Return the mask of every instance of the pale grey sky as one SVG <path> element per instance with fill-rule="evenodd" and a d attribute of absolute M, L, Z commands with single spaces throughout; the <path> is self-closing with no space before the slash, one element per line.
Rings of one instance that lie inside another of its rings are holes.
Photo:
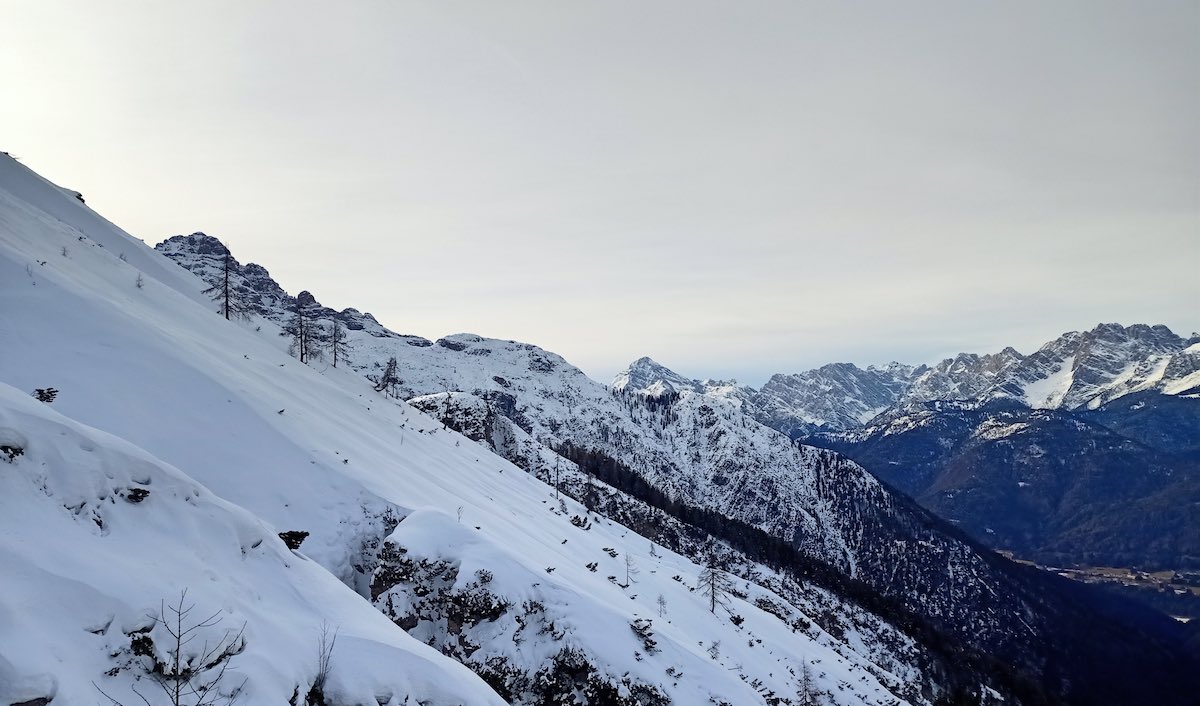
<path fill-rule="evenodd" d="M 794 371 L 837 360 L 929 362 L 959 350 L 1030 349 L 1059 333 L 1104 321 L 1165 323 L 1184 335 L 1200 328 L 1200 8 L 1198 2 L 538 2 L 0 1 L 5 23 L 0 50 L 0 147 L 60 184 L 81 190 L 94 208 L 149 243 L 198 229 L 226 240 L 240 260 L 263 263 L 291 292 L 307 287 L 327 306 L 367 309 L 393 329 L 434 337 L 462 331 L 530 341 L 560 353 L 602 381 L 640 355 L 650 355 L 688 375 L 760 382 L 772 371 Z"/>

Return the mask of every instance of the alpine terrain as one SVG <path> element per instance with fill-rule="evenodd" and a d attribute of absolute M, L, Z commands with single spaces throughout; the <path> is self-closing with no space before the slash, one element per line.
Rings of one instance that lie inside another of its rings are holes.
<path fill-rule="evenodd" d="M 1187 393 L 1194 345 L 1152 328 L 1144 365 L 1132 371 L 1072 347 L 1023 366 L 990 359 L 958 377 L 906 366 L 822 373 L 862 398 L 848 408 L 812 400 L 802 417 L 780 383 L 770 414 L 760 392 L 722 381 L 697 382 L 642 358 L 611 386 L 593 381 L 561 357 L 531 344 L 456 334 L 433 341 L 392 331 L 366 312 L 325 309 L 310 292 L 287 293 L 259 265 L 241 264 L 218 239 L 196 232 L 149 248 L 88 208 L 80 194 L 51 184 L 6 155 L 0 159 L 0 704 L 164 703 L 357 704 L 801 705 L 1191 703 L 1200 686 L 1197 656 L 1186 625 L 1084 585 L 1007 560 L 894 490 L 845 455 L 794 440 L 801 423 L 867 435 L 876 408 L 912 415 L 932 403 L 921 390 L 967 390 L 992 402 L 1054 399 L 1053 409 L 1100 414 L 1127 390 Z M 1125 409 L 1106 421 L 1168 456 L 1179 451 Z"/>

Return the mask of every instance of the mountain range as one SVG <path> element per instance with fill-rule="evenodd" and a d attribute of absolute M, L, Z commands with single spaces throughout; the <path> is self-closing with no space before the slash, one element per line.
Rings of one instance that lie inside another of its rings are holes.
<path fill-rule="evenodd" d="M 850 363 L 835 363 L 801 373 L 773 375 L 761 389 L 688 379 L 645 357 L 614 378 L 613 387 L 652 396 L 721 387 L 755 420 L 808 444 L 834 450 L 858 461 L 874 475 L 986 544 L 1053 566 L 1113 566 L 1194 572 L 1200 568 L 1200 360 L 1200 337 L 1181 338 L 1164 326 L 1101 324 L 1087 332 L 1067 332 L 1026 357 L 1010 347 L 993 354 L 960 354 L 931 366 L 894 363 L 864 369 Z"/>
<path fill-rule="evenodd" d="M 1200 406 L 1200 345 L 1196 336 L 1184 340 L 1163 326 L 1102 324 L 1089 331 L 1066 333 L 1025 357 L 1010 348 L 991 355 L 962 354 L 927 369 L 891 365 L 892 376 L 878 370 L 839 370 L 839 380 L 858 381 L 871 374 L 884 380 L 864 389 L 875 397 L 852 393 L 850 386 L 831 383 L 830 366 L 796 376 L 775 376 L 758 397 L 758 418 L 806 442 L 848 454 L 880 478 L 989 545 L 1053 566 L 1112 566 L 1193 571 L 1200 569 Z M 845 410 L 875 404 L 856 421 L 843 416 L 818 428 L 802 426 L 801 414 L 812 420 L 813 398 L 828 406 L 833 397 L 844 394 Z"/>
<path fill-rule="evenodd" d="M 1184 340 L 1164 326 L 1101 324 L 1087 332 L 1067 332 L 1026 356 L 1009 347 L 992 354 L 963 353 L 932 365 L 909 366 L 897 363 L 863 369 L 851 363 L 835 363 L 801 373 L 773 375 L 762 388 L 750 394 L 757 418 L 797 438 L 818 432 L 836 432 L 863 428 L 881 414 L 915 408 L 932 401 L 957 401 L 978 406 L 994 400 L 1015 400 L 1032 409 L 1095 409 L 1122 396 L 1145 390 L 1184 396 L 1200 395 L 1200 334 Z"/>

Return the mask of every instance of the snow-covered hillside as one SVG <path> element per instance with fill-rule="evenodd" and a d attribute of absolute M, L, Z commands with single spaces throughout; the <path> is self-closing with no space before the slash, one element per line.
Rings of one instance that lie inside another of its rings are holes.
<path fill-rule="evenodd" d="M 119 438 L 73 421 L 21 391 L 0 383 L 0 467 L 0 565 L 0 702 L 10 704 L 51 698 L 56 705 L 103 702 L 99 689 L 123 701 L 135 700 L 134 687 L 157 701 L 157 688 L 139 667 L 138 640 L 150 636 L 164 656 L 171 640 L 155 617 L 171 617 L 161 603 L 174 604 L 186 590 L 186 605 L 196 606 L 188 627 L 216 614 L 221 622 L 196 632 L 197 643 L 220 640 L 244 627 L 244 648 L 230 660 L 230 670 L 217 688 L 228 694 L 240 689 L 244 703 L 284 703 L 296 693 L 307 694 L 318 673 L 318 645 L 324 621 L 338 630 L 333 667 L 324 693 L 331 702 L 403 704 L 406 697 L 430 704 L 502 703 L 487 686 L 459 664 L 412 640 L 330 573 L 301 553 L 289 551 L 271 527 L 245 510 L 220 499 L 174 467 Z"/>
<path fill-rule="evenodd" d="M 0 433 L 5 446 L 23 451 L 0 465 L 0 550 L 5 558 L 0 623 L 0 695 L 16 702 L 45 697 L 67 704 L 99 701 L 93 682 L 127 701 L 137 670 L 133 644 L 152 612 L 186 588 L 200 610 L 221 610 L 227 625 L 246 624 L 246 650 L 233 658 L 250 703 L 282 703 L 306 692 L 315 675 L 321 621 L 339 628 L 326 695 L 329 703 L 546 703 L 557 697 L 584 703 L 764 704 L 811 689 L 833 704 L 895 704 L 931 682 L 917 670 L 902 635 L 884 667 L 868 656 L 893 629 L 866 615 L 855 620 L 875 626 L 871 646 L 852 630 L 832 636 L 804 614 L 809 604 L 740 578 L 731 588 L 729 609 L 711 612 L 696 582 L 702 567 L 555 493 L 555 488 L 401 401 L 382 396 L 354 369 L 304 366 L 288 355 L 277 324 L 260 316 L 244 324 L 217 317 L 201 292 L 207 285 L 90 212 L 81 202 L 6 157 L 0 157 L 0 383 Z M 413 392 L 435 393 L 477 381 L 504 392 L 524 382 L 501 377 L 518 359 L 525 370 L 561 370 L 564 384 L 527 399 L 565 420 L 585 401 L 621 405 L 556 356 L 526 345 L 448 338 L 436 346 L 362 326 L 353 333 L 405 352 L 400 373 Z M 287 530 L 311 533 L 294 553 L 274 535 Z M 60 391 L 49 406 L 27 396 L 49 386 Z M 861 609 L 828 597 L 840 615 L 862 614 Z M 438 653 L 450 653 L 487 679 L 487 684 Z M 357 350 L 364 369 L 375 365 L 365 344 Z M 548 421 L 532 435 L 550 442 Z M 506 357 L 511 365 L 471 365 Z"/>

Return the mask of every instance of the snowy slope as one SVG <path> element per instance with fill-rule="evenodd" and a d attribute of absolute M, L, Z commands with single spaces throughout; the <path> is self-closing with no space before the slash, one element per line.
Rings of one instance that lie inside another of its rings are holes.
<path fill-rule="evenodd" d="M 246 648 L 230 662 L 237 673 L 222 682 L 227 690 L 246 684 L 242 696 L 247 703 L 284 703 L 297 690 L 306 692 L 316 676 L 316 647 L 323 620 L 338 627 L 335 660 L 326 695 L 335 702 L 404 703 L 407 696 L 430 704 L 503 703 L 466 669 L 407 636 L 316 563 L 287 549 L 270 527 L 246 511 L 220 499 L 171 466 L 127 442 L 75 422 L 12 387 L 0 383 L 0 444 L 23 452 L 0 465 L 0 565 L 0 702 L 9 703 L 52 697 L 55 704 L 101 702 L 97 687 L 119 699 L 132 700 L 135 670 L 120 667 L 130 659 L 131 639 L 153 624 L 148 615 L 159 615 L 161 600 L 174 601 L 185 588 L 200 618 L 219 612 L 223 624 L 197 633 L 200 638 L 218 640 L 226 629 L 246 624 Z M 166 643 L 161 627 L 149 633 L 157 642 Z M 155 688 L 142 682 L 142 693 L 153 694 Z"/>
<path fill-rule="evenodd" d="M 647 541 L 615 523 L 597 519 L 585 530 L 570 520 L 588 513 L 574 501 L 555 502 L 553 488 L 405 404 L 383 398 L 353 369 L 310 369 L 287 355 L 276 324 L 261 318 L 242 324 L 224 321 L 198 293 L 206 284 L 138 244 L 67 195 L 60 204 L 46 183 L 5 157 L 0 159 L 0 341 L 0 381 L 6 384 L 4 427 L 30 449 L 4 478 L 15 491 L 0 497 L 0 549 L 24 570 L 6 575 L 4 635 L 21 635 L 36 623 L 47 645 L 74 641 L 97 619 L 85 610 L 99 592 L 124 621 L 188 584 L 199 604 L 218 603 L 249 625 L 250 645 L 295 647 L 261 668 L 246 665 L 247 689 L 267 696 L 255 703 L 281 703 L 311 667 L 313 626 L 323 618 L 343 627 L 330 686 L 338 703 L 402 703 L 407 695 L 449 703 L 497 703 L 484 685 L 405 634 L 399 624 L 444 647 L 454 641 L 462 659 L 519 703 L 538 702 L 526 685 L 564 680 L 564 690 L 609 689 L 628 702 L 764 704 L 770 693 L 796 695 L 803 664 L 812 664 L 816 686 L 838 703 L 898 703 L 894 691 L 920 678 L 915 672 L 897 676 L 872 663 L 853 645 L 817 629 L 794 630 L 803 612 L 789 606 L 790 624 L 755 605 L 756 596 L 787 604 L 767 589 L 744 582 L 730 609 L 745 620 L 737 627 L 726 613 L 710 614 L 695 586 L 700 567 L 660 547 L 651 558 Z M 0 667 L 25 696 L 58 679 L 64 703 L 93 702 L 89 681 L 102 679 L 105 643 L 56 654 L 0 639 Z M 153 465 L 150 498 L 137 505 L 116 499 L 129 482 L 116 450 L 92 467 L 55 459 L 78 444 L 54 424 Z M 110 531 L 83 542 L 79 522 L 48 501 L 33 504 L 44 472 L 50 493 L 77 496 L 91 484 Z M 491 367 L 472 368 L 457 357 L 405 359 L 403 371 L 432 393 L 466 371 L 503 389 Z M 127 515 L 153 510 L 158 521 L 136 525 L 146 544 L 177 555 L 186 546 L 198 556 L 177 565 L 145 556 L 146 567 L 131 565 Z M 195 519 L 195 532 L 178 532 L 165 518 L 187 518 L 189 501 L 170 502 L 163 488 L 194 488 L 211 520 Z M 14 622 L 11 594 L 34 616 L 57 610 L 57 596 L 82 595 L 68 621 Z M 568 381 L 577 374 L 554 355 L 523 344 L 505 344 L 524 366 L 562 368 Z M 92 573 L 119 568 L 140 581 L 137 590 L 116 601 L 129 582 L 93 583 Z M 287 553 L 271 535 L 287 529 L 311 532 L 297 555 Z M 641 569 L 636 583 L 623 587 L 609 580 L 629 554 Z M 33 532 L 55 536 L 54 550 L 39 558 L 22 548 Z M 23 396 L 48 385 L 62 391 L 49 410 Z M 630 626 L 643 617 L 653 621 L 654 653 Z M 539 400 L 568 412 L 572 401 L 566 387 Z M 377 338 L 418 353 L 434 348 L 402 336 Z M 265 535 L 263 558 L 240 550 Z M 406 571 L 416 565 L 439 568 L 437 576 Z M 214 539 L 201 536 L 208 524 L 224 528 Z M 396 622 L 369 612 L 368 599 Z M 535 615 L 552 629 L 528 628 Z M 451 338 L 438 351 L 467 343 Z M 366 325 L 354 334 L 376 340 Z M 245 662 L 266 661 L 249 650 Z"/>

